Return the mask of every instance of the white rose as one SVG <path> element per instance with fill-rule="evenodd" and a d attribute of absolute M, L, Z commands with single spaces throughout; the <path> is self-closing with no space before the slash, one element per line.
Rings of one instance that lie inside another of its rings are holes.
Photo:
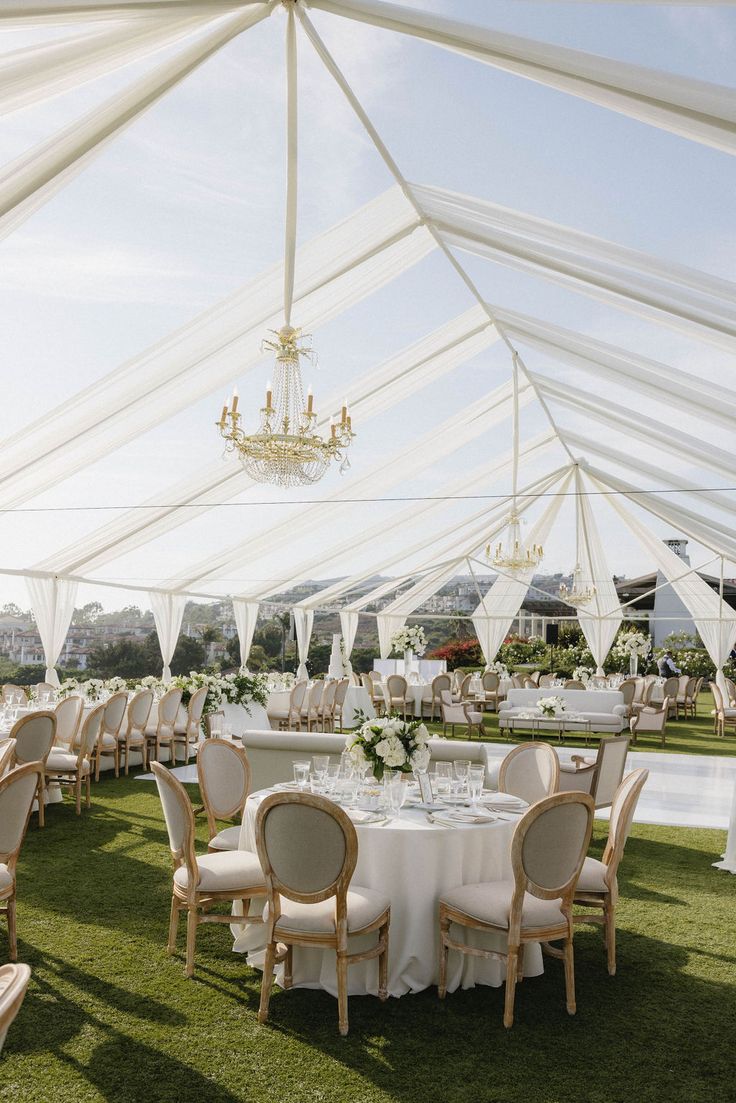
<path fill-rule="evenodd" d="M 429 738 L 429 732 L 425 725 L 421 724 L 414 732 L 413 735 L 414 739 L 417 744 L 423 744 L 427 742 Z"/>
<path fill-rule="evenodd" d="M 418 772 L 425 772 L 428 768 L 431 756 L 429 748 L 423 745 L 415 750 L 411 758 L 411 763 L 414 770 Z"/>

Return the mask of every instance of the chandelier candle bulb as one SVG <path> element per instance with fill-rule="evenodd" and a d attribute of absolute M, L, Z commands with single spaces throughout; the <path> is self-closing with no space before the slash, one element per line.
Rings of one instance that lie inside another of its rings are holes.
<path fill-rule="evenodd" d="M 239 398 L 237 386 L 233 388 L 232 403 L 232 413 L 234 416 L 237 412 Z"/>
<path fill-rule="evenodd" d="M 307 414 L 312 416 L 313 412 L 313 394 L 311 384 L 307 391 Z"/>
<path fill-rule="evenodd" d="M 266 410 L 270 411 L 272 407 L 272 387 L 270 379 L 267 384 L 266 391 Z"/>

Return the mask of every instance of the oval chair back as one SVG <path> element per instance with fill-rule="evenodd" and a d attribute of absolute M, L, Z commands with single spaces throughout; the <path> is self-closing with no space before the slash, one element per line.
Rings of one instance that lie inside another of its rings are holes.
<path fill-rule="evenodd" d="M 82 761 L 86 758 L 91 761 L 92 756 L 97 745 L 100 733 L 105 705 L 101 704 L 92 710 L 87 716 L 82 725 L 79 741 L 79 749 L 78 762 Z"/>
<path fill-rule="evenodd" d="M 482 676 L 482 684 L 484 692 L 493 693 L 497 693 L 500 685 L 500 679 L 498 674 L 493 671 L 485 671 Z"/>
<path fill-rule="evenodd" d="M 175 687 L 166 692 L 159 701 L 158 706 L 158 719 L 157 726 L 160 733 L 166 737 L 173 736 L 174 727 L 176 722 L 178 711 L 181 704 L 182 692 L 181 688 Z"/>
<path fill-rule="evenodd" d="M 153 703 L 154 695 L 153 690 L 142 690 L 134 695 L 131 699 L 128 706 L 128 712 L 127 735 L 143 734 L 148 723 Z"/>
<path fill-rule="evenodd" d="M 565 683 L 563 688 L 567 689 L 580 690 L 584 690 L 585 688 L 584 684 L 581 681 L 573 679 L 568 679 Z"/>
<path fill-rule="evenodd" d="M 363 688 L 367 691 L 369 695 L 372 695 L 373 689 L 373 685 L 372 681 L 366 673 L 360 674 L 360 683 Z"/>
<path fill-rule="evenodd" d="M 620 783 L 613 798 L 609 823 L 609 834 L 602 858 L 603 863 L 607 868 L 605 879 L 610 892 L 614 890 L 616 883 L 617 870 L 622 857 L 640 795 L 649 775 L 648 769 L 639 768 L 626 776 Z"/>
<path fill-rule="evenodd" d="M 626 708 L 630 710 L 636 695 L 637 687 L 637 682 L 632 679 L 626 679 L 618 687 L 623 696 L 623 701 Z"/>
<path fill-rule="evenodd" d="M 162 807 L 175 869 L 186 865 L 188 896 L 193 900 L 199 880 L 199 875 L 194 846 L 195 826 L 193 809 L 188 796 L 181 782 L 167 769 L 155 760 L 150 765 L 154 773 Z"/>
<path fill-rule="evenodd" d="M 29 821 L 33 802 L 37 795 L 42 778 L 42 768 L 39 762 L 29 762 L 13 770 L 0 779 L 0 862 L 8 868 L 9 873 L 13 876 L 17 859 Z"/>
<path fill-rule="evenodd" d="M 550 745 L 539 742 L 521 744 L 504 757 L 500 767 L 498 785 L 499 791 L 508 793 L 532 804 L 557 792 L 559 784 L 559 760 L 555 751 Z"/>
<path fill-rule="evenodd" d="M 25 996 L 30 981 L 31 973 L 30 967 L 23 963 L 12 962 L 0 967 L 0 1052 L 2 1051 L 8 1030 L 17 1015 Z"/>
<path fill-rule="evenodd" d="M 61 700 L 56 706 L 55 711 L 57 724 L 55 740 L 57 745 L 72 748 L 76 742 L 83 709 L 83 701 L 81 696 L 71 695 Z"/>
<path fill-rule="evenodd" d="M 349 686 L 350 682 L 349 678 L 342 678 L 337 684 L 335 695 L 335 705 L 341 708 L 344 704 Z"/>
<path fill-rule="evenodd" d="M 208 822 L 210 838 L 217 833 L 216 821 L 240 818 L 250 790 L 251 780 L 250 766 L 244 748 L 226 740 L 210 739 L 203 743 L 197 756 L 197 772 L 200 791 Z"/>
<path fill-rule="evenodd" d="M 56 715 L 52 712 L 43 711 L 34 713 L 20 718 L 15 724 L 10 737 L 15 739 L 15 760 L 18 765 L 34 762 L 45 763 L 53 745 L 56 732 Z"/>
<path fill-rule="evenodd" d="M 299 712 L 303 706 L 308 687 L 308 683 L 305 679 L 295 682 L 290 694 L 290 711 L 295 711 Z"/>
<path fill-rule="evenodd" d="M 128 699 L 128 694 L 123 690 L 112 695 L 105 704 L 102 719 L 102 730 L 103 734 L 109 734 L 117 737 L 121 726 L 127 705 Z"/>
<path fill-rule="evenodd" d="M 196 740 L 199 735 L 202 716 L 204 710 L 208 689 L 207 685 L 198 689 L 192 695 L 188 706 L 187 733 L 188 738 Z"/>
<path fill-rule="evenodd" d="M 509 920 L 509 929 L 520 928 L 521 914 L 525 891 L 540 899 L 561 899 L 563 913 L 570 916 L 574 890 L 589 846 L 594 816 L 594 802 L 588 794 L 573 791 L 553 794 L 538 801 L 519 821 L 512 840 L 511 857 L 515 886 Z"/>
<path fill-rule="evenodd" d="M 406 696 L 408 685 L 406 678 L 404 676 L 396 674 L 391 674 L 386 679 L 387 693 L 391 703 L 395 699 L 403 701 Z"/>
<path fill-rule="evenodd" d="M 595 777 L 591 794 L 595 800 L 596 809 L 610 806 L 619 787 L 624 773 L 630 742 L 630 736 L 614 736 L 601 739 L 597 756 Z"/>
<path fill-rule="evenodd" d="M 7 740 L 0 748 L 0 778 L 4 776 L 13 766 L 15 761 L 15 740 L 11 738 Z"/>

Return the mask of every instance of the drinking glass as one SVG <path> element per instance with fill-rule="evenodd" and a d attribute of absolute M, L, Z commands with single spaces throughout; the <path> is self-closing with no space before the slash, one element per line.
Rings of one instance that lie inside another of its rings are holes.
<path fill-rule="evenodd" d="M 468 780 L 468 784 L 470 795 L 471 805 L 475 806 L 480 798 L 484 784 L 485 774 L 485 766 L 472 765 L 469 767 Z"/>
<path fill-rule="evenodd" d="M 387 809 L 390 818 L 398 818 L 400 814 L 400 810 L 406 800 L 408 792 L 408 785 L 404 781 L 400 772 L 396 771 L 386 771 L 384 774 L 384 792 Z"/>
<path fill-rule="evenodd" d="M 327 793 L 334 794 L 340 774 L 341 767 L 340 763 L 330 763 L 328 765 L 325 776 L 325 786 Z"/>
<path fill-rule="evenodd" d="M 309 776 L 311 761 L 297 761 L 293 762 L 294 780 L 300 790 L 306 789 L 309 780 Z"/>
<path fill-rule="evenodd" d="M 326 776 L 329 764 L 329 755 L 315 755 L 312 759 L 312 763 L 315 775 L 323 783 Z"/>
<path fill-rule="evenodd" d="M 454 761 L 454 768 L 456 777 L 461 783 L 463 789 L 467 787 L 468 773 L 472 762 L 468 760 L 459 759 Z"/>
<path fill-rule="evenodd" d="M 452 773 L 452 762 L 440 762 L 435 763 L 435 773 L 434 777 L 435 791 L 438 796 L 448 795 L 451 787 Z"/>

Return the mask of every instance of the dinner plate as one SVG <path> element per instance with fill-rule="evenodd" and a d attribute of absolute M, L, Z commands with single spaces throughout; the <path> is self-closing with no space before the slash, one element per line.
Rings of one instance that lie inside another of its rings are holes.
<path fill-rule="evenodd" d="M 501 808 L 505 808 L 521 810 L 529 807 L 528 803 L 521 799 L 510 794 L 499 792 L 484 794 L 479 802 L 484 805 L 492 805 Z"/>
<path fill-rule="evenodd" d="M 361 825 L 375 823 L 380 823 L 386 821 L 387 817 L 385 813 L 375 810 L 352 809 L 346 809 L 347 814 L 351 821 L 357 825 Z"/>
<path fill-rule="evenodd" d="M 277 791 L 302 791 L 306 792 L 307 788 L 301 789 L 295 781 L 276 783 L 272 788 Z"/>

